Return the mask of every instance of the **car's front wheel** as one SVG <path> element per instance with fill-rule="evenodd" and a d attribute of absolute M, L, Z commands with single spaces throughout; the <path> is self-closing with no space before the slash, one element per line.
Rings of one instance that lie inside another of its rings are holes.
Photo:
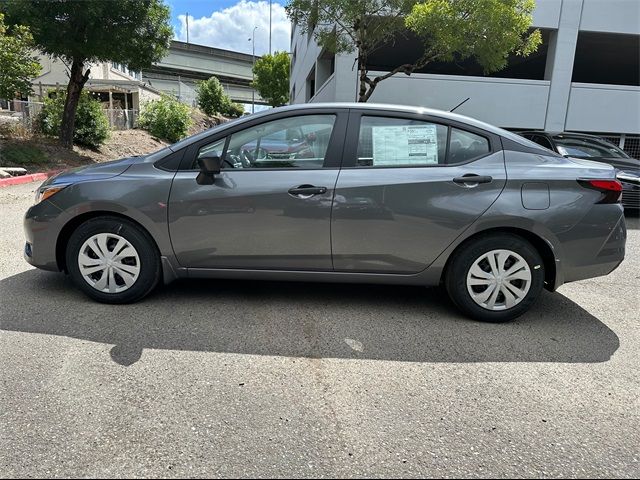
<path fill-rule="evenodd" d="M 544 285 L 544 263 L 539 253 L 528 241 L 519 236 L 507 233 L 498 233 L 485 235 L 470 241 L 455 253 L 446 273 L 445 284 L 451 299 L 462 312 L 477 320 L 492 322 L 505 322 L 516 318 L 528 310 L 539 295 Z"/>
<path fill-rule="evenodd" d="M 159 254 L 153 241 L 148 234 L 134 223 L 117 217 L 97 217 L 89 220 L 80 225 L 71 235 L 66 248 L 66 263 L 67 269 L 76 286 L 93 299 L 106 303 L 130 303 L 139 300 L 148 294 L 157 284 L 160 278 L 161 270 Z"/>

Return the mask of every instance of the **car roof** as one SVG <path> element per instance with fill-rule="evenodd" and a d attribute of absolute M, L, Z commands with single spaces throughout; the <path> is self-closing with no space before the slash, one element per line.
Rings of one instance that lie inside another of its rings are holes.
<path fill-rule="evenodd" d="M 505 130 L 470 117 L 446 111 L 423 107 L 393 104 L 373 103 L 345 102 L 332 102 L 330 103 L 321 103 L 299 104 L 291 105 L 271 110 L 272 112 L 279 111 L 290 111 L 303 110 L 313 108 L 320 108 L 337 109 L 341 108 L 354 109 L 377 111 L 384 111 L 408 113 L 427 115 L 438 117 L 447 120 L 457 121 L 489 131 L 498 135 L 502 135 Z"/>
<path fill-rule="evenodd" d="M 536 145 L 514 133 L 470 117 L 446 111 L 422 107 L 392 104 L 345 102 L 333 102 L 329 103 L 313 103 L 297 104 L 274 108 L 242 117 L 227 123 L 222 124 L 183 140 L 169 147 L 174 150 L 184 147 L 207 137 L 215 129 L 224 129 L 257 119 L 267 118 L 271 115 L 286 112 L 292 112 L 319 109 L 337 110 L 342 109 L 354 109 L 387 112 L 397 112 L 431 116 L 446 120 L 455 121 L 475 127 L 500 136 L 529 147 Z"/>

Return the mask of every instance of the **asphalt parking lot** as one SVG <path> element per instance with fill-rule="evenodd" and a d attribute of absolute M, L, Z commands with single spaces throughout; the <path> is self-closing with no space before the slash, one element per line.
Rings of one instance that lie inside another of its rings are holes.
<path fill-rule="evenodd" d="M 22 260 L 22 216 L 32 202 L 35 183 L 0 190 L 0 477 L 236 477 L 240 476 L 367 477 L 427 476 L 450 477 L 638 477 L 640 473 L 640 328 L 640 219 L 630 217 L 627 260 L 611 276 L 565 285 L 555 294 L 545 293 L 533 310 L 512 324 L 498 325 L 476 323 L 461 317 L 439 290 L 405 287 L 210 281 L 182 281 L 161 289 L 141 303 L 124 307 L 95 304 L 74 289 L 65 275 L 36 271 Z"/>

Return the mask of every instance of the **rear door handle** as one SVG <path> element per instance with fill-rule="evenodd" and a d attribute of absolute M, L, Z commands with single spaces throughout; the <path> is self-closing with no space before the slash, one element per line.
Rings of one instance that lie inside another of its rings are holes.
<path fill-rule="evenodd" d="M 309 198 L 315 195 L 324 194 L 328 191 L 326 187 L 318 187 L 311 185 L 300 185 L 300 186 L 289 189 L 288 192 L 290 195 L 295 196 L 301 198 Z"/>
<path fill-rule="evenodd" d="M 457 184 L 462 185 L 469 187 L 475 186 L 482 183 L 489 183 L 493 180 L 491 176 L 484 176 L 473 174 L 466 174 L 460 177 L 456 177 L 452 180 Z"/>

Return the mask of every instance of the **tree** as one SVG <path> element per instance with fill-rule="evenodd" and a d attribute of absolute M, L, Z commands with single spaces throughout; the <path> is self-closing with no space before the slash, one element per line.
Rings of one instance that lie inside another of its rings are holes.
<path fill-rule="evenodd" d="M 274 107 L 280 106 L 287 103 L 289 95 L 290 58 L 288 52 L 275 52 L 273 55 L 269 54 L 265 55 L 256 61 L 253 70 L 255 77 L 252 86 L 268 104 Z"/>
<path fill-rule="evenodd" d="M 169 21 L 170 17 L 169 10 L 160 0 L 57 0 L 8 0 L 5 6 L 9 18 L 17 19 L 30 28 L 35 44 L 43 53 L 52 55 L 66 62 L 70 71 L 60 135 L 60 142 L 69 149 L 72 145 L 76 112 L 81 92 L 90 75 L 90 64 L 94 62 L 115 62 L 123 64 L 134 70 L 139 70 L 162 58 L 166 52 L 173 34 Z"/>
<path fill-rule="evenodd" d="M 229 98 L 226 94 L 222 86 L 217 77 L 213 76 L 206 80 L 198 82 L 196 88 L 196 100 L 198 105 L 206 115 L 211 116 L 219 114 L 226 110 L 226 106 L 231 102 Z"/>
<path fill-rule="evenodd" d="M 0 98 L 11 99 L 15 98 L 16 94 L 28 94 L 31 90 L 31 80 L 40 74 L 41 69 L 40 62 L 32 55 L 33 39 L 27 27 L 21 26 L 13 26 L 10 30 L 4 23 L 4 15 L 0 12 Z"/>
<path fill-rule="evenodd" d="M 196 100 L 199 107 L 206 115 L 211 116 L 218 114 L 229 117 L 236 117 L 241 116 L 244 112 L 243 106 L 232 101 L 224 90 L 217 77 L 213 76 L 207 80 L 198 82 L 196 89 Z"/>
<path fill-rule="evenodd" d="M 483 68 L 486 74 L 506 67 L 508 55 L 514 53 L 523 57 L 535 52 L 541 42 L 540 30 L 530 31 L 535 0 L 297 0 L 292 0 L 287 7 L 287 13 L 303 34 L 313 32 L 314 38 L 319 45 L 334 53 L 356 53 L 359 73 L 358 101 L 366 102 L 380 82 L 400 72 L 409 75 L 434 61 L 447 61 L 474 58 Z M 418 36 L 423 46 L 420 56 L 412 63 L 398 65 L 385 74 L 373 78 L 369 75 L 368 58 L 375 50 L 408 31 Z"/>

